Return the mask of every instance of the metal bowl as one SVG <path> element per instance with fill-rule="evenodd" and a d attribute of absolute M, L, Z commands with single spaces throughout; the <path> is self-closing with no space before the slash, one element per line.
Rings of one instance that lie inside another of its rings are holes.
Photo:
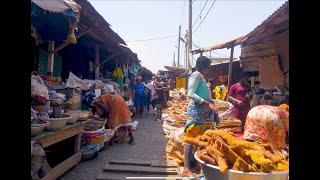
<path fill-rule="evenodd" d="M 32 124 L 31 127 L 31 136 L 35 136 L 39 134 L 44 131 L 45 125 L 43 124 Z"/>
<path fill-rule="evenodd" d="M 68 115 L 72 116 L 71 117 L 70 121 L 69 119 L 67 123 L 68 124 L 73 124 L 77 122 L 80 116 L 80 114 L 78 112 L 74 111 L 70 111 L 66 113 L 63 114 Z"/>
<path fill-rule="evenodd" d="M 204 175 L 207 180 L 213 180 L 211 179 L 218 180 L 288 180 L 289 176 L 289 171 L 276 172 L 268 173 L 248 172 L 239 171 L 230 169 L 224 174 L 221 173 L 219 167 L 214 165 L 208 164 L 207 164 L 203 161 L 197 156 L 198 150 L 194 155 L 195 159 L 200 163 Z"/>
<path fill-rule="evenodd" d="M 48 126 L 45 128 L 48 130 L 57 130 L 61 129 L 66 126 L 67 122 L 71 120 L 72 117 L 69 114 L 67 117 L 57 118 L 49 118 L 48 122 Z"/>

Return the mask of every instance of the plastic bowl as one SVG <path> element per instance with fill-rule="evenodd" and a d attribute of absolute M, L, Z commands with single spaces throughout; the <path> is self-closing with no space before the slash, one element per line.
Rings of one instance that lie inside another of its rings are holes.
<path fill-rule="evenodd" d="M 194 155 L 195 159 L 199 162 L 202 168 L 203 173 L 206 179 L 211 180 L 211 179 L 218 180 L 288 180 L 289 175 L 289 171 L 276 172 L 268 173 L 248 172 L 239 171 L 230 169 L 224 174 L 221 173 L 219 167 L 214 165 L 208 164 L 207 164 L 203 161 L 197 156 L 198 150 Z"/>

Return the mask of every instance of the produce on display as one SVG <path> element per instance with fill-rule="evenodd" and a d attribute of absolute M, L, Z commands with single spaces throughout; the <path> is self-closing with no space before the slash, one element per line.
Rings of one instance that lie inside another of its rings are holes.
<path fill-rule="evenodd" d="M 230 117 L 225 116 L 221 118 L 220 123 L 215 127 L 218 129 L 222 129 L 233 132 L 241 132 L 242 130 L 242 121 L 236 118 L 229 116 Z"/>
<path fill-rule="evenodd" d="M 263 172 L 265 173 L 279 171 L 284 171 L 289 169 L 289 166 L 287 158 L 283 153 L 279 152 L 273 152 L 269 144 L 263 144 L 256 142 L 252 142 L 240 139 L 235 137 L 233 133 L 222 130 L 207 130 L 204 134 L 195 138 L 184 137 L 184 142 L 195 145 L 201 149 L 197 155 L 200 159 L 209 164 L 218 165 L 222 173 L 226 173 L 227 170 L 231 168 L 231 169 L 249 172 Z"/>
<path fill-rule="evenodd" d="M 168 122 L 168 124 L 169 124 L 176 127 L 183 127 L 184 123 L 187 121 L 188 117 L 186 114 L 188 105 L 188 101 L 186 98 L 185 93 L 186 93 L 184 89 L 175 89 L 171 91 L 169 91 L 170 97 L 173 99 L 167 103 L 169 107 L 161 111 L 165 115 L 163 119 L 163 120 Z"/>

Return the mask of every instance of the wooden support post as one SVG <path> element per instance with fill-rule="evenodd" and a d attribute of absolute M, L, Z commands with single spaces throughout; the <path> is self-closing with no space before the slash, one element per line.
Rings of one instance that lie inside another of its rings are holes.
<path fill-rule="evenodd" d="M 181 29 L 181 25 L 179 26 L 178 41 L 178 46 L 177 61 L 177 67 L 180 67 L 180 43 Z"/>
<path fill-rule="evenodd" d="M 53 75 L 54 63 L 54 53 L 52 52 L 54 49 L 54 43 L 56 42 L 52 41 L 49 41 L 48 48 L 48 53 L 49 51 L 48 57 L 47 72 L 47 74 L 51 76 Z"/>
<path fill-rule="evenodd" d="M 99 77 L 99 58 L 100 60 L 99 53 L 99 47 L 96 43 L 95 48 L 95 66 L 96 64 L 95 69 L 95 79 L 98 79 Z"/>
<path fill-rule="evenodd" d="M 228 80 L 228 87 L 227 85 L 228 91 L 229 91 L 231 83 L 232 77 L 232 72 L 233 58 L 234 50 L 234 46 L 231 47 L 230 60 L 229 65 Z M 227 101 L 229 99 L 227 95 Z"/>
<path fill-rule="evenodd" d="M 67 40 L 58 47 L 53 50 L 52 53 L 56 53 L 64 48 L 70 44 Z M 78 35 L 76 38 L 77 40 L 81 37 L 88 33 L 90 29 L 88 29 Z"/>

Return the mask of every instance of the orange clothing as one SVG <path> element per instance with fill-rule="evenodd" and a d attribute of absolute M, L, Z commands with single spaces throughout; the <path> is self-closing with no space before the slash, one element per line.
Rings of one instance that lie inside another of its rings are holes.
<path fill-rule="evenodd" d="M 107 94 L 105 94 L 98 97 L 98 101 L 102 102 L 108 109 L 108 113 L 107 122 L 108 127 L 113 129 L 115 132 L 118 128 L 122 127 L 131 126 L 131 113 L 128 106 L 127 105 L 122 97 L 117 95 Z M 99 109 L 100 108 L 97 108 L 97 112 Z"/>

